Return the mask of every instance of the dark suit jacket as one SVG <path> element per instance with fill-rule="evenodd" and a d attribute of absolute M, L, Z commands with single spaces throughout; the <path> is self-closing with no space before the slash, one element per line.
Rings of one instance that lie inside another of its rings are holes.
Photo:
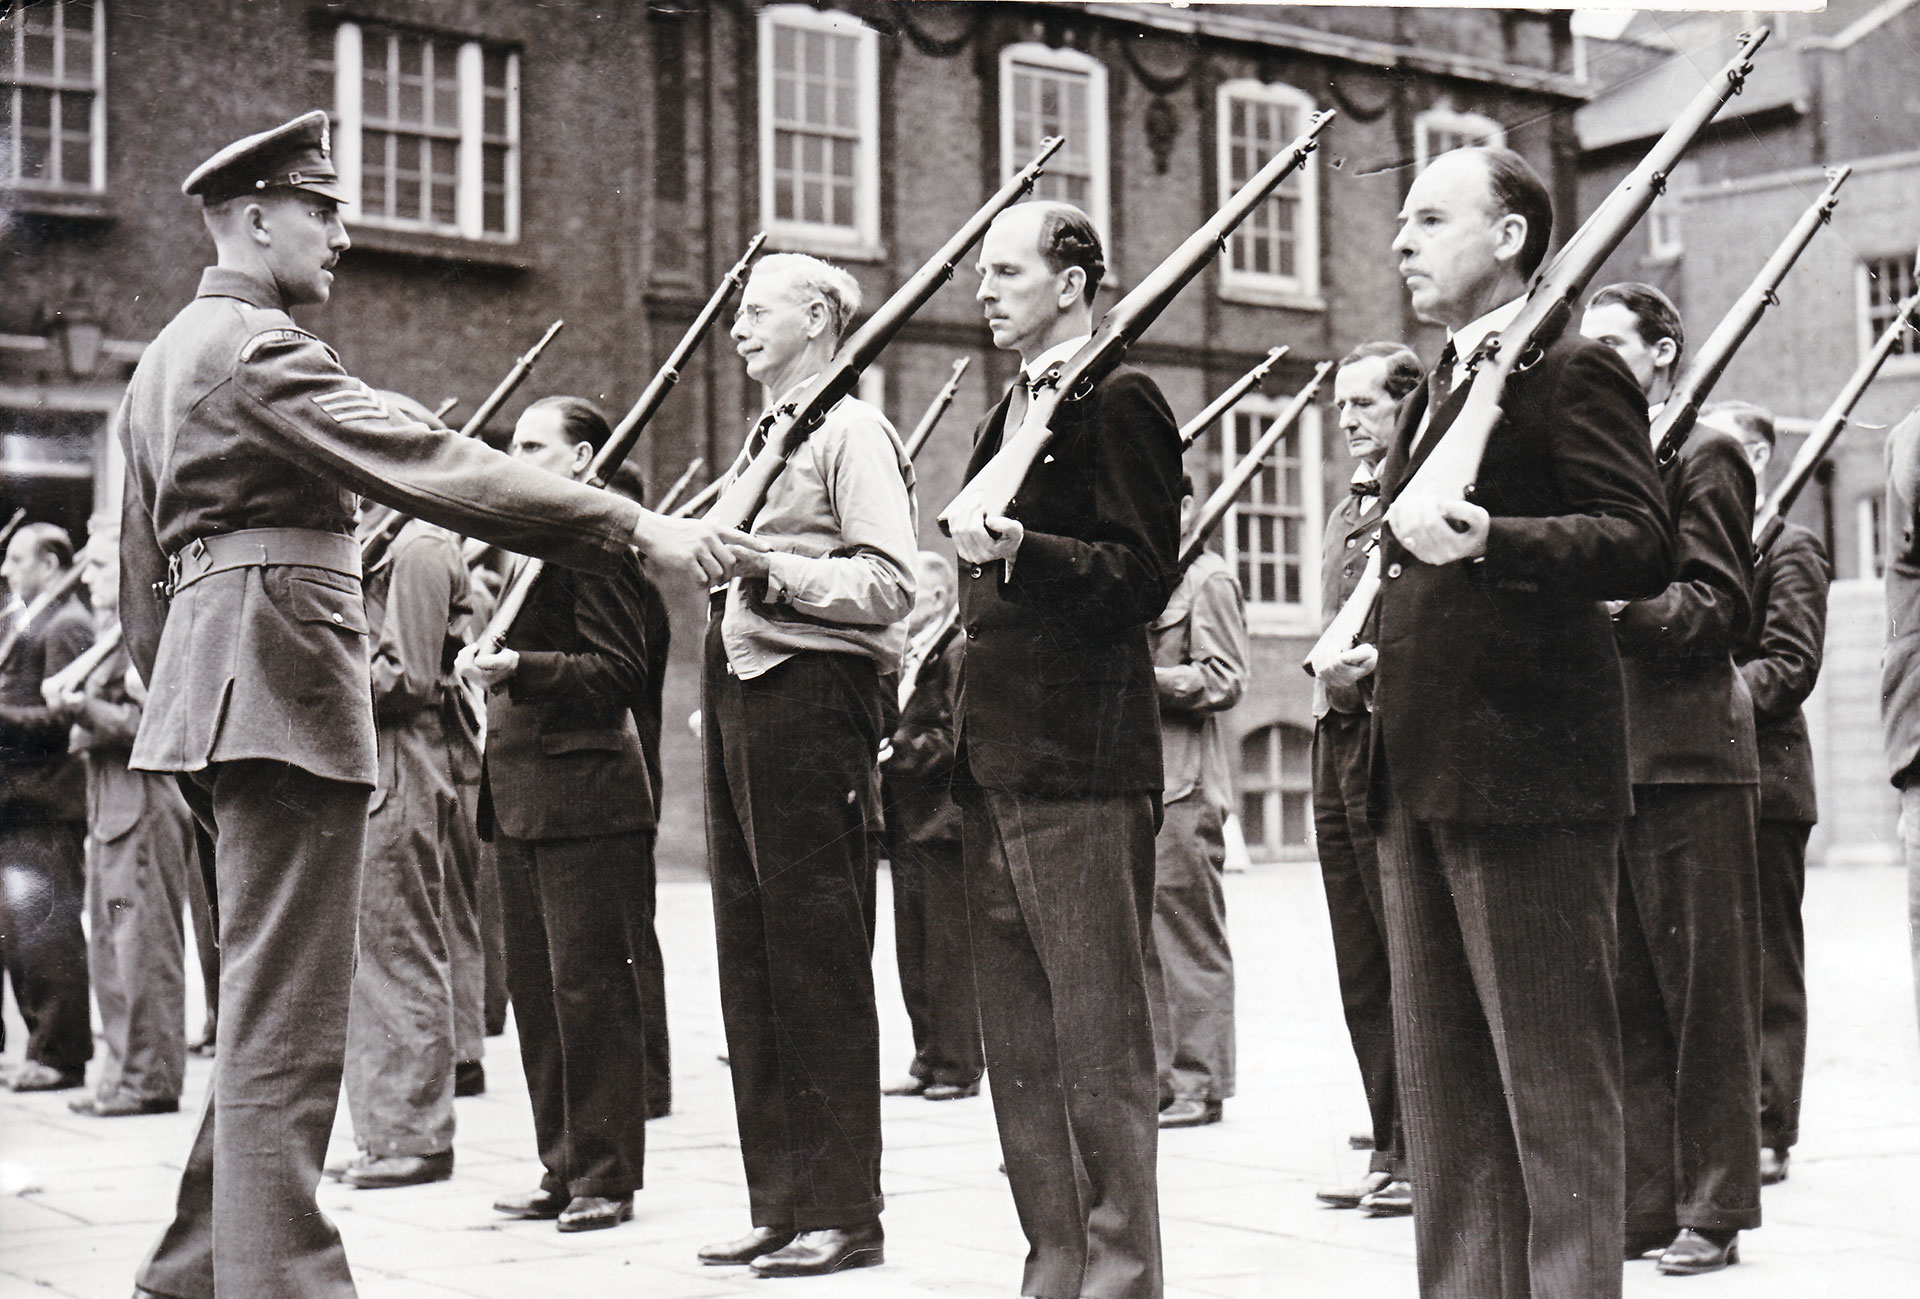
<path fill-rule="evenodd" d="M 1741 444 L 1730 434 L 1699 426 L 1660 473 L 1678 538 L 1675 579 L 1657 596 L 1629 604 L 1615 619 L 1615 639 L 1620 651 L 1627 690 L 1631 777 L 1634 784 L 1755 784 L 1760 772 L 1751 699 L 1732 659 L 1752 622 L 1754 476 Z"/>
<path fill-rule="evenodd" d="M 41 694 L 41 681 L 68 665 L 93 642 L 92 618 L 77 597 L 70 596 L 47 609 L 22 631 L 0 671 L 0 822 L 17 824 L 65 821 L 78 822 L 85 820 L 85 776 L 79 760 L 69 754 L 69 728 L 65 719 L 46 706 Z"/>
<path fill-rule="evenodd" d="M 1920 410 L 1906 417 L 1889 433 L 1886 441 L 1887 491 L 1885 517 L 1889 544 L 1885 588 L 1888 625 L 1882 668 L 1882 718 L 1888 771 L 1894 785 L 1903 788 L 1913 783 L 1920 760 L 1920 529 L 1915 528 L 1920 519 Z"/>
<path fill-rule="evenodd" d="M 1380 651 L 1375 683 L 1373 797 L 1380 812 L 1384 785 L 1419 819 L 1468 823 L 1555 824 L 1626 817 L 1631 811 L 1621 673 L 1604 600 L 1653 596 L 1668 582 L 1674 541 L 1648 437 L 1645 403 L 1624 363 L 1608 348 L 1567 332 L 1507 386 L 1503 418 L 1489 441 L 1472 499 L 1494 516 L 1484 557 L 1436 567 L 1416 561 L 1389 532 L 1383 540 L 1383 581 L 1370 638 Z M 1411 444 L 1426 406 L 1426 390 L 1413 394 L 1380 477 L 1389 496 L 1401 488 L 1460 412 L 1469 385 L 1462 384 L 1439 411 L 1417 453 Z"/>
<path fill-rule="evenodd" d="M 934 643 L 920 667 L 913 690 L 892 731 L 891 754 L 881 770 L 888 833 L 913 843 L 959 843 L 961 816 L 950 789 L 956 752 L 954 722 L 964 641 L 957 623 Z"/>
<path fill-rule="evenodd" d="M 1146 629 L 1177 585 L 1180 448 L 1177 425 L 1157 386 L 1141 372 L 1121 366 L 1102 379 L 1085 398 L 1060 405 L 1048 453 L 1023 482 L 1010 509 L 1027 531 L 1005 581 L 1001 564 L 962 566 L 959 610 L 967 641 L 959 707 L 959 736 L 967 774 L 980 786 L 1039 796 L 1082 796 L 1160 791 L 1162 776 L 1156 691 Z M 966 474 L 972 477 L 999 448 L 1007 409 L 1005 399 L 980 428 Z"/>
<path fill-rule="evenodd" d="M 491 840 L 496 828 L 517 839 L 561 839 L 651 829 L 656 823 L 660 792 L 658 752 L 662 682 L 670 633 L 664 603 L 636 557 L 630 556 L 614 576 L 580 573 L 549 565 L 542 571 L 504 644 L 520 654 L 519 667 L 506 683 L 488 694 L 488 726 L 479 811 L 479 833 Z"/>
<path fill-rule="evenodd" d="M 1337 615 L 1356 587 L 1366 567 L 1368 550 L 1382 529 L 1382 499 L 1378 493 L 1360 497 L 1350 491 L 1331 507 L 1323 536 L 1321 570 L 1321 614 L 1323 627 Z M 1370 677 L 1353 686 L 1330 686 L 1317 679 L 1314 690 L 1314 715 L 1318 718 L 1328 711 L 1363 712 L 1373 689 Z"/>
<path fill-rule="evenodd" d="M 1831 570 L 1824 548 L 1816 533 L 1790 523 L 1755 568 L 1753 590 L 1755 616 L 1735 658 L 1753 703 L 1760 763 L 1760 819 L 1812 824 L 1818 820 L 1812 752 L 1802 705 L 1816 684 L 1822 661 Z"/>

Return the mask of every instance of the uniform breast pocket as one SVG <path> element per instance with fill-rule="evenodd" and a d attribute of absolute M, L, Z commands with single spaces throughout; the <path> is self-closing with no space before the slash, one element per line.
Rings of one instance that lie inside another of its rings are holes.
<path fill-rule="evenodd" d="M 369 631 L 364 601 L 357 583 L 350 585 L 337 585 L 309 576 L 288 576 L 286 586 L 288 611 L 295 620 L 303 623 L 328 625 L 364 637 Z"/>

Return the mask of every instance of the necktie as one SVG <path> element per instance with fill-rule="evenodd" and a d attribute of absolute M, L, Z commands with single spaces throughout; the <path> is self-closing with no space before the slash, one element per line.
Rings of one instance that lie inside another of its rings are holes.
<path fill-rule="evenodd" d="M 1377 479 L 1355 481 L 1350 484 L 1350 492 L 1353 497 L 1363 499 L 1378 496 L 1382 490 Z"/>
<path fill-rule="evenodd" d="M 750 435 L 748 446 L 749 459 L 756 458 L 766 445 L 769 430 L 778 417 L 778 408 L 765 412 Z"/>
<path fill-rule="evenodd" d="M 1454 387 L 1454 371 L 1458 357 L 1455 345 L 1449 338 L 1429 378 L 1430 393 L 1429 414 L 1435 416 L 1450 397 Z"/>
<path fill-rule="evenodd" d="M 1030 391 L 1028 378 L 1023 370 L 1017 376 L 1010 390 L 1008 411 L 1003 431 L 1003 438 L 1010 435 L 1020 426 L 1030 406 Z"/>

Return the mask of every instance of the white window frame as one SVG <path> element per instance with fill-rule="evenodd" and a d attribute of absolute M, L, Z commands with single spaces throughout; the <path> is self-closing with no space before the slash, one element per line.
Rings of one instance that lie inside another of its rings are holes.
<path fill-rule="evenodd" d="M 520 227 L 520 67 L 518 51 L 506 50 L 506 154 L 503 232 L 484 229 L 484 49 L 478 40 L 461 40 L 457 74 L 460 116 L 454 223 L 450 226 L 427 219 L 414 220 L 369 214 L 362 201 L 364 116 L 362 90 L 363 27 L 356 21 L 342 21 L 334 32 L 334 163 L 349 202 L 340 215 L 350 225 L 509 244 L 518 242 Z M 402 32 L 428 40 L 447 39 L 449 34 L 401 27 Z"/>
<path fill-rule="evenodd" d="M 1265 768 L 1257 773 L 1249 771 L 1243 761 L 1237 766 L 1235 810 L 1242 814 L 1242 832 L 1255 828 L 1258 838 L 1247 842 L 1248 853 L 1257 861 L 1268 862 L 1302 860 L 1313 856 L 1317 847 L 1311 783 L 1311 731 L 1282 719 L 1250 730 L 1240 740 L 1239 755 L 1244 760 L 1246 741 L 1265 736 Z M 1276 761 L 1275 744 L 1283 741 L 1282 728 L 1298 734 L 1306 752 L 1308 779 L 1300 788 L 1289 789 L 1284 782 L 1285 762 Z M 1293 844 L 1283 842 L 1284 817 L 1281 812 L 1283 797 L 1289 793 L 1303 796 L 1303 841 Z M 1256 827 L 1247 827 L 1244 817 L 1247 796 L 1258 794 L 1262 799 L 1262 822 Z"/>
<path fill-rule="evenodd" d="M 1088 213 L 1109 251 L 1109 276 L 1112 272 L 1110 205 L 1110 170 L 1108 75 L 1105 64 L 1087 54 L 1069 49 L 1057 49 L 1034 41 L 1004 46 L 999 53 L 999 101 L 1001 176 L 1008 179 L 1031 161 L 1031 156 L 1019 156 L 1015 148 L 1014 69 L 1016 65 L 1087 76 L 1088 127 L 1087 152 L 1090 167 Z"/>
<path fill-rule="evenodd" d="M 1298 217 L 1295 229 L 1295 260 L 1299 273 L 1291 276 L 1242 270 L 1233 266 L 1231 240 L 1220 260 L 1219 292 L 1224 299 L 1321 311 L 1325 306 L 1320 284 L 1320 250 L 1318 198 L 1318 149 L 1285 184 L 1297 184 Z M 1230 105 L 1236 99 L 1297 111 L 1302 125 L 1318 109 L 1312 97 L 1287 84 L 1241 79 L 1227 82 L 1218 88 L 1216 107 L 1216 144 L 1219 204 L 1224 204 L 1238 187 L 1231 173 Z"/>
<path fill-rule="evenodd" d="M 88 90 L 65 73 L 66 0 L 55 0 L 46 7 L 55 29 L 55 74 L 51 77 L 25 74 L 20 62 L 19 32 L 10 33 L 12 39 L 0 47 L 0 56 L 14 61 L 0 75 L 0 93 L 9 96 L 12 128 L 17 135 L 21 128 L 21 89 L 40 88 L 55 92 L 50 165 L 57 171 L 60 165 L 63 93 L 89 93 L 93 97 L 89 117 L 89 175 L 84 181 L 27 179 L 17 174 L 19 163 L 17 151 L 4 159 L 6 173 L 0 175 L 0 187 L 47 193 L 103 193 L 106 188 L 106 124 L 107 89 L 106 66 L 106 0 L 94 0 Z M 17 7 L 13 11 L 16 18 L 24 11 Z"/>
<path fill-rule="evenodd" d="M 1301 600 L 1297 603 L 1260 601 L 1254 588 L 1245 591 L 1248 628 L 1253 634 L 1317 636 L 1320 628 L 1320 542 L 1325 523 L 1323 477 L 1322 410 L 1312 404 L 1303 411 L 1290 437 L 1299 439 L 1302 488 L 1301 554 Z M 1232 431 L 1239 416 L 1277 417 L 1288 402 L 1260 394 L 1249 394 L 1227 415 L 1219 441 L 1224 459 L 1237 456 Z M 1222 555 L 1238 577 L 1237 523 L 1243 505 L 1237 502 L 1221 523 Z M 1234 466 L 1228 462 L 1222 466 L 1223 474 Z"/>
<path fill-rule="evenodd" d="M 773 245 L 784 249 L 872 259 L 881 256 L 880 239 L 879 161 L 880 137 L 878 33 L 851 15 L 836 11 L 820 11 L 804 5 L 778 4 L 761 9 L 758 21 L 758 135 L 761 224 Z M 775 28 L 781 26 L 828 32 L 856 38 L 858 138 L 855 165 L 854 222 L 851 226 L 776 217 L 774 86 Z"/>
<path fill-rule="evenodd" d="M 1414 124 L 1415 172 L 1423 170 L 1436 154 L 1432 148 L 1432 135 L 1437 132 L 1484 137 L 1484 143 L 1496 147 L 1506 147 L 1506 133 L 1504 127 L 1496 120 L 1483 114 L 1458 111 L 1450 108 L 1438 107 L 1417 113 Z"/>
<path fill-rule="evenodd" d="M 1893 253 L 1887 255 L 1862 258 L 1855 266 L 1856 302 L 1855 310 L 1859 358 L 1863 360 L 1877 341 L 1885 325 L 1876 326 L 1871 317 L 1872 278 L 1870 272 L 1870 264 L 1890 262 L 1912 266 L 1911 253 Z M 1909 334 L 1906 340 L 1908 351 L 1890 354 L 1882 366 L 1881 375 L 1920 375 L 1920 340 Z"/>
<path fill-rule="evenodd" d="M 1857 577 L 1865 579 L 1879 580 L 1885 576 L 1884 546 L 1885 540 L 1881 516 L 1884 505 L 1884 497 L 1876 492 L 1860 496 L 1856 503 L 1856 547 Z"/>

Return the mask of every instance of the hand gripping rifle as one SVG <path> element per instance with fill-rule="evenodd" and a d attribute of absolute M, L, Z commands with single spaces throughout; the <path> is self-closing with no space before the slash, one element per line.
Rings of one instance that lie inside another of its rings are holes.
<path fill-rule="evenodd" d="M 123 637 L 123 627 L 117 622 L 98 636 L 92 645 L 59 671 L 45 678 L 41 684 L 42 696 L 50 706 L 64 693 L 80 689 L 95 669 L 121 645 Z"/>
<path fill-rule="evenodd" d="M 971 357 L 962 356 L 954 361 L 951 377 L 938 393 L 904 444 L 907 460 L 912 461 L 946 413 L 955 399 L 962 378 L 971 363 Z"/>
<path fill-rule="evenodd" d="M 1312 377 L 1297 393 L 1205 502 L 1180 547 L 1179 568 L 1183 573 L 1201 553 L 1214 529 L 1224 518 L 1248 483 L 1261 471 L 1266 456 L 1289 431 L 1312 402 L 1336 362 L 1329 360 L 1318 364 Z"/>
<path fill-rule="evenodd" d="M 1850 413 L 1908 328 L 1920 328 L 1920 291 L 1899 302 L 1892 320 L 1815 426 L 1774 492 L 1767 497 L 1756 513 L 1753 538 L 1756 563 L 1766 554 L 1785 526 L 1785 515 L 1847 426 Z"/>
<path fill-rule="evenodd" d="M 77 561 L 70 564 L 63 574 L 25 606 L 4 636 L 0 638 L 0 667 L 4 667 L 25 631 L 47 610 L 64 599 L 79 586 L 84 564 Z"/>
<path fill-rule="evenodd" d="M 1769 34 L 1764 26 L 1742 35 L 1736 53 L 1683 110 L 1640 163 L 1581 226 L 1535 282 L 1517 318 L 1507 329 L 1485 341 L 1469 360 L 1470 386 L 1463 409 L 1416 472 L 1395 496 L 1424 495 L 1447 500 L 1463 499 L 1471 492 L 1487 444 L 1502 415 L 1501 404 L 1509 378 L 1534 364 L 1567 326 L 1576 303 L 1593 275 L 1649 208 L 1687 148 L 1751 74 L 1751 58 Z M 1310 674 L 1326 669 L 1357 643 L 1381 585 L 1379 549 L 1374 546 L 1357 587 L 1316 643 L 1303 666 Z"/>
<path fill-rule="evenodd" d="M 999 214 L 1023 197 L 1039 179 L 1045 164 L 1064 143 L 1062 136 L 1044 140 L 1036 157 L 1009 180 L 869 318 L 867 322 L 838 348 L 825 370 L 791 400 L 781 405 L 763 448 L 730 483 L 705 518 L 724 526 L 745 529 L 759 511 L 774 480 L 828 411 L 855 388 L 860 375 L 919 308 L 950 279 L 956 266 Z"/>
<path fill-rule="evenodd" d="M 613 430 L 588 467 L 585 480 L 590 487 L 605 488 L 637 442 L 641 432 L 679 380 L 681 370 L 747 276 L 751 261 L 767 238 L 763 232 L 755 235 L 738 261 L 729 270 L 640 397 Z M 503 589 L 490 620 L 475 643 L 485 653 L 499 650 L 545 566 L 543 561 L 530 558 L 520 565 L 511 582 Z"/>
<path fill-rule="evenodd" d="M 1270 349 L 1264 360 L 1238 379 L 1197 415 L 1179 430 L 1183 451 L 1190 448 L 1209 427 L 1236 406 L 1244 395 L 1259 386 L 1277 363 L 1291 349 L 1284 345 Z"/>
<path fill-rule="evenodd" d="M 1334 112 L 1316 113 L 1300 136 L 1272 158 L 1215 213 L 1107 313 L 1095 335 L 1059 368 L 1035 379 L 1035 393 L 1020 427 L 1004 438 L 1000 449 L 939 515 L 942 531 L 950 531 L 950 519 L 975 510 L 988 518 L 1004 515 L 1018 488 L 1051 440 L 1050 422 L 1062 401 L 1080 396 L 1121 361 L 1128 348 L 1208 262 L 1237 227 L 1292 173 L 1305 163 Z"/>
<path fill-rule="evenodd" d="M 491 418 L 521 384 L 535 363 L 564 326 L 564 319 L 554 322 L 534 345 L 514 363 L 507 374 L 459 431 L 461 437 L 475 437 L 480 435 Z M 398 511 L 389 510 L 376 526 L 371 527 L 361 539 L 362 570 L 369 572 L 381 562 L 389 546 L 410 517 Z M 452 408 L 458 399 L 452 397 L 434 412 L 436 419 Z"/>
<path fill-rule="evenodd" d="M 1703 404 L 1768 307 L 1779 304 L 1778 288 L 1801 254 L 1821 227 L 1828 222 L 1838 201 L 1838 192 L 1852 171 L 1848 166 L 1832 173 L 1827 188 L 1805 212 L 1708 338 L 1655 421 L 1656 462 L 1664 466 L 1678 454 L 1692 430 Z"/>

